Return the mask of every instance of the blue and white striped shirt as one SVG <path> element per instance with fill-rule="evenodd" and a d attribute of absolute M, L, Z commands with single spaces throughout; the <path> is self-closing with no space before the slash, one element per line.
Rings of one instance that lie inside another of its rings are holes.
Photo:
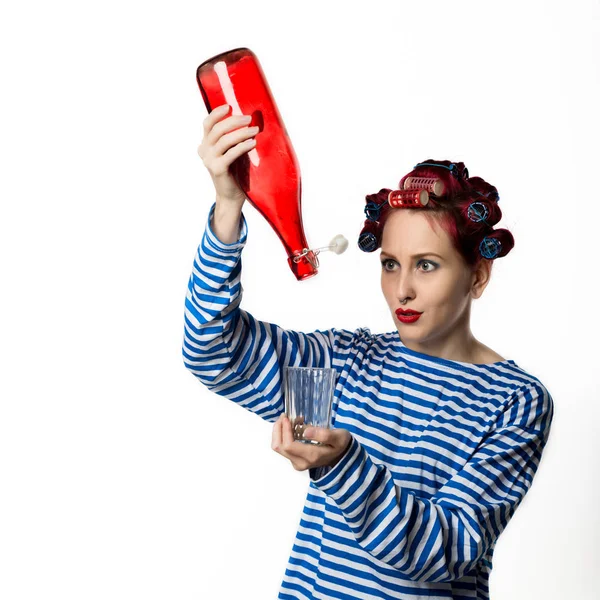
<path fill-rule="evenodd" d="M 285 366 L 335 367 L 338 377 L 331 415 L 331 426 L 348 430 L 352 436 L 350 445 L 336 466 L 309 470 L 310 483 L 300 523 L 279 592 L 278 599 L 428 599 L 488 599 L 492 556 L 496 541 L 531 485 L 550 431 L 554 411 L 552 398 L 542 383 L 509 359 L 491 364 L 470 364 L 426 355 L 405 347 L 397 331 L 373 335 L 368 328 L 319 330 L 309 333 L 285 330 L 272 323 L 259 321 L 242 309 L 241 253 L 247 239 L 247 224 L 243 214 L 239 239 L 226 245 L 215 236 L 210 223 L 216 202 L 212 206 L 195 260 L 185 303 L 184 364 L 207 388 L 273 423 L 284 410 L 283 371 Z"/>

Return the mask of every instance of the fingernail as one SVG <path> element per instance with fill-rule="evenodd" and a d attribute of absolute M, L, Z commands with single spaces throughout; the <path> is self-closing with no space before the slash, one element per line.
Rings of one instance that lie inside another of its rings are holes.
<path fill-rule="evenodd" d="M 314 431 L 313 428 L 309 427 L 310 428 L 305 429 L 304 434 L 303 433 L 304 438 L 308 438 L 312 437 Z"/>

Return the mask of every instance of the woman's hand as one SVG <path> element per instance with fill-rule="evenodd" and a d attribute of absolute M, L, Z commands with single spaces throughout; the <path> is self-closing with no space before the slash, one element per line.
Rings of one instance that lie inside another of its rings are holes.
<path fill-rule="evenodd" d="M 231 109 L 231 105 L 223 105 L 214 109 L 203 121 L 204 136 L 202 142 L 198 148 L 198 152 L 212 179 L 219 201 L 240 205 L 245 201 L 245 194 L 229 170 L 230 165 L 238 158 L 255 147 L 254 137 L 258 132 L 258 127 L 248 127 L 251 120 L 251 115 L 237 115 L 227 116 Z"/>
<path fill-rule="evenodd" d="M 272 449 L 290 460 L 295 470 L 302 471 L 311 468 L 323 466 L 334 466 L 345 453 L 352 439 L 352 435 L 346 429 L 331 429 L 320 427 L 308 427 L 304 432 L 304 438 L 309 438 L 324 443 L 320 446 L 294 440 L 292 425 L 289 419 L 282 413 L 274 425 L 272 436 Z"/>

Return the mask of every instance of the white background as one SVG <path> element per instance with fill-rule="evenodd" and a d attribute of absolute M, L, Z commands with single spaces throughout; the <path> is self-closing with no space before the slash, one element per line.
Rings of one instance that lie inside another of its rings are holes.
<path fill-rule="evenodd" d="M 310 478 L 270 448 L 272 425 L 206 389 L 182 366 L 183 301 L 193 258 L 215 195 L 212 182 L 197 153 L 206 111 L 195 78 L 196 66 L 217 53 L 245 45 L 256 53 L 269 82 L 302 168 L 304 228 L 311 247 L 324 246 L 338 232 L 351 240 L 345 255 L 322 254 L 319 276 L 297 283 L 276 234 L 248 202 L 244 208 L 250 232 L 243 256 L 244 308 L 260 319 L 296 330 L 368 326 L 375 334 L 395 327 L 379 286 L 378 256 L 360 252 L 355 243 L 364 221 L 365 195 L 396 184 L 416 163 L 430 158 L 460 161 L 499 189 L 502 222 L 515 236 L 515 249 L 495 264 L 491 284 L 473 306 L 472 330 L 479 340 L 540 378 L 553 396 L 556 411 L 551 437 L 533 486 L 497 544 L 491 581 L 491 600 L 598 599 L 599 472 L 598 291 L 600 1 L 307 2 L 14 2 L 0 14 L 1 86 L 1 232 L 0 596 L 4 599 L 275 599 L 300 517 Z"/>

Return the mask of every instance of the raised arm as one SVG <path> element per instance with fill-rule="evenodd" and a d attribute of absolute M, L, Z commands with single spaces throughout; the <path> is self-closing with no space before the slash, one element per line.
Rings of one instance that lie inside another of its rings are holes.
<path fill-rule="evenodd" d="M 553 414 L 553 400 L 543 385 L 528 385 L 516 392 L 506 408 L 465 465 L 430 498 L 424 498 L 396 483 L 386 466 L 374 462 L 360 443 L 353 436 L 349 449 L 339 462 L 319 480 L 311 475 L 311 483 L 335 502 L 359 545 L 377 559 L 400 571 L 411 580 L 426 582 L 445 582 L 460 578 L 471 571 L 496 541 L 531 485 L 548 438 Z"/>
<path fill-rule="evenodd" d="M 217 237 L 211 225 L 216 202 L 210 210 L 203 237 L 197 251 L 185 301 L 185 321 L 182 353 L 185 366 L 210 390 L 235 402 L 273 423 L 284 410 L 283 375 L 285 366 L 314 366 L 327 367 L 336 366 L 336 353 L 350 342 L 353 332 L 335 328 L 307 333 L 286 330 L 274 324 L 257 320 L 248 312 L 240 308 L 243 289 L 241 283 L 241 253 L 247 239 L 247 224 L 242 212 L 238 238 L 226 244 Z"/>

